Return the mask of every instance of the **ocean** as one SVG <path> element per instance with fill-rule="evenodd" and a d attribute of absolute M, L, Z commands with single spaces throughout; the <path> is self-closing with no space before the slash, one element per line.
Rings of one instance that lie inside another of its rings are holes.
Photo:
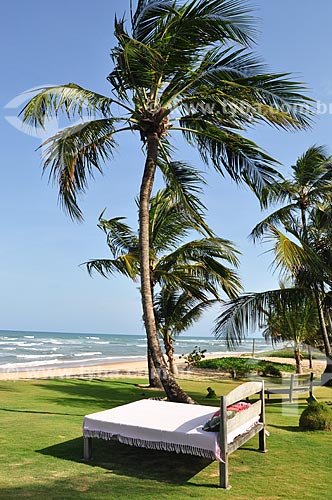
<path fill-rule="evenodd" d="M 63 368 L 79 366 L 90 366 L 109 363 L 146 360 L 146 339 L 143 333 L 136 335 L 112 334 L 97 334 L 41 332 L 0 331 L 0 372 L 5 372 L 46 368 Z M 201 350 L 206 349 L 207 353 L 221 356 L 228 352 L 225 341 L 205 336 L 199 337 L 181 336 L 176 339 L 175 346 L 175 356 L 190 353 L 197 345 Z M 262 338 L 256 338 L 255 343 L 255 352 L 271 350 L 271 344 L 267 344 Z M 252 338 L 245 341 L 238 347 L 237 352 L 252 352 L 253 346 Z"/>

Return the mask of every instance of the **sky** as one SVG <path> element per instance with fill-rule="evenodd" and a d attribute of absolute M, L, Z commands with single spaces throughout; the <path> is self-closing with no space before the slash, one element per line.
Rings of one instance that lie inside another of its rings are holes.
<path fill-rule="evenodd" d="M 141 333 L 143 329 L 138 285 L 118 276 L 108 280 L 96 275 L 92 279 L 81 264 L 92 258 L 108 258 L 104 234 L 97 228 L 98 217 L 104 208 L 108 217 L 125 216 L 134 228 L 138 222 L 134 199 L 137 195 L 144 159 L 139 142 L 133 136 L 121 138 L 116 158 L 105 168 L 104 177 L 96 176 L 81 202 L 85 220 L 80 224 L 71 221 L 58 204 L 57 188 L 41 175 L 40 137 L 35 137 L 22 129 L 18 114 L 25 101 L 21 94 L 35 87 L 73 82 L 109 96 L 111 89 L 106 77 L 112 69 L 110 50 L 114 44 L 113 23 L 115 11 L 120 16 L 129 7 L 129 0 L 59 0 L 55 2 L 12 0 L 2 4 L 0 38 L 1 72 L 0 89 L 0 139 L 1 143 L 0 188 L 0 330 L 109 333 Z M 278 131 L 265 125 L 254 127 L 247 135 L 281 163 L 283 173 L 313 144 L 326 145 L 332 154 L 332 67 L 330 49 L 330 21 L 332 17 L 332 3 L 328 0 L 292 2 L 288 0 L 248 0 L 255 10 L 260 32 L 255 52 L 263 57 L 272 72 L 292 72 L 295 80 L 307 83 L 308 95 L 317 101 L 315 122 L 309 131 L 293 133 Z M 208 222 L 219 236 L 233 241 L 242 254 L 239 272 L 245 291 L 260 291 L 276 288 L 279 277 L 271 271 L 272 255 L 264 245 L 255 245 L 247 238 L 252 229 L 263 217 L 257 200 L 247 188 L 238 186 L 205 167 L 193 149 L 176 139 L 178 159 L 183 159 L 203 171 L 207 182 L 203 200 L 208 209 Z M 210 335 L 218 310 L 213 309 L 187 333 L 194 335 Z M 48 130 L 50 135 L 60 123 L 52 122 Z"/>

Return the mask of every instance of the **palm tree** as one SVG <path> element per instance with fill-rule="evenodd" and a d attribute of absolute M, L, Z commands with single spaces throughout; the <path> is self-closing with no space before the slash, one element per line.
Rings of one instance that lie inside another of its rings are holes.
<path fill-rule="evenodd" d="M 262 321 L 261 314 L 269 314 L 271 325 L 267 321 L 267 334 L 271 334 L 268 328 L 282 330 L 288 321 L 288 330 L 293 331 L 292 337 L 296 344 L 301 329 L 303 334 L 307 329 L 306 320 L 311 320 L 313 300 L 316 304 L 316 311 L 327 361 L 326 372 L 330 373 L 332 366 L 332 351 L 326 324 L 326 316 L 330 321 L 330 315 L 326 297 L 332 283 L 331 277 L 332 251 L 330 244 L 331 238 L 331 213 L 330 200 L 332 193 L 332 159 L 323 146 L 312 146 L 300 157 L 292 168 L 292 178 L 268 187 L 262 193 L 262 206 L 287 201 L 288 203 L 269 215 L 254 228 L 251 235 L 254 240 L 264 237 L 274 243 L 275 264 L 287 277 L 291 277 L 295 285 L 294 289 L 285 289 L 245 295 L 232 303 L 228 311 L 223 311 L 217 320 L 216 333 L 220 335 L 221 330 L 227 331 L 226 335 L 241 341 L 241 328 L 248 329 L 254 318 L 257 326 L 257 317 Z M 290 238 L 277 227 L 282 226 L 290 236 Z M 237 324 L 238 331 L 234 332 L 234 324 Z M 315 326 L 311 325 L 309 330 L 313 330 Z M 310 318 L 305 314 L 310 312 Z"/>
<path fill-rule="evenodd" d="M 206 225 L 203 216 L 203 206 L 197 199 L 196 204 L 200 208 L 203 227 L 199 225 L 180 200 L 176 200 L 172 191 L 168 188 L 157 192 L 151 199 L 149 212 L 150 256 L 149 264 L 151 293 L 155 297 L 155 287 L 159 285 L 160 291 L 154 300 L 154 308 L 157 321 L 157 329 L 164 341 L 167 354 L 171 357 L 171 333 L 177 333 L 188 328 L 199 317 L 205 309 L 219 298 L 220 287 L 229 298 L 235 297 L 242 290 L 237 274 L 230 268 L 226 267 L 221 261 L 225 261 L 236 267 L 238 263 L 237 252 L 229 241 L 213 236 L 204 237 L 180 244 L 193 231 L 205 232 Z M 120 273 L 136 281 L 140 276 L 139 239 L 136 233 L 119 217 L 108 220 L 101 217 L 98 226 L 105 232 L 112 259 L 94 259 L 86 263 L 88 272 L 98 271 L 103 277 L 109 277 L 116 273 Z M 153 371 L 153 367 L 149 361 L 150 386 L 158 386 L 157 378 Z M 171 360 L 171 371 L 174 375 L 174 364 Z"/>
<path fill-rule="evenodd" d="M 317 310 L 313 295 L 309 290 L 295 287 L 258 292 L 248 293 L 224 304 L 215 324 L 214 332 L 217 338 L 224 338 L 230 347 L 240 344 L 249 333 L 261 329 L 264 337 L 275 343 L 282 341 L 292 341 L 294 348 L 294 356 L 296 364 L 296 372 L 301 374 L 301 345 L 305 343 L 319 348 L 317 333 L 319 329 L 319 322 Z"/>
<path fill-rule="evenodd" d="M 176 336 L 190 328 L 196 321 L 200 319 L 204 311 L 212 305 L 216 303 L 218 299 L 205 299 L 201 300 L 186 292 L 163 287 L 155 297 L 154 306 L 157 328 L 160 335 L 163 340 L 166 354 L 168 359 L 169 369 L 173 375 L 177 375 L 177 369 L 174 358 L 174 340 Z"/>
<path fill-rule="evenodd" d="M 270 311 L 264 311 L 266 318 L 264 327 L 262 333 L 266 340 L 270 339 L 274 345 L 279 342 L 291 341 L 293 345 L 296 368 L 296 373 L 302 374 L 302 356 L 301 352 L 302 344 L 315 345 L 316 336 L 319 329 L 319 325 L 316 305 L 313 297 L 303 296 L 295 302 L 280 300 L 270 303 Z"/>
<path fill-rule="evenodd" d="M 249 48 L 255 37 L 252 18 L 244 0 L 189 0 L 183 3 L 179 0 L 138 0 L 135 12 L 131 7 L 131 28 L 127 31 L 124 18 L 115 18 L 115 35 L 118 41 L 111 54 L 115 66 L 107 78 L 112 86 L 113 97 L 107 97 L 73 84 L 43 88 L 23 109 L 24 124 L 44 127 L 46 119 L 63 111 L 69 119 L 89 115 L 89 120 L 62 130 L 44 143 L 44 167 L 59 185 L 60 198 L 72 218 L 83 218 L 76 198 L 87 189 L 89 179 L 96 172 L 101 172 L 103 163 L 111 159 L 116 147 L 116 135 L 121 132 L 135 132 L 144 144 L 146 157 L 140 189 L 139 204 L 139 247 L 142 303 L 144 323 L 154 363 L 169 399 L 179 401 L 189 400 L 168 371 L 163 358 L 156 328 L 150 282 L 149 257 L 149 204 L 157 166 L 161 170 L 168 183 L 181 192 L 181 183 L 173 166 L 170 134 L 179 131 L 189 143 L 196 147 L 205 163 L 213 165 L 223 176 L 226 171 L 236 182 L 246 182 L 256 194 L 276 176 L 275 161 L 255 144 L 239 134 L 245 127 L 261 122 L 285 129 L 303 129 L 310 125 L 311 113 L 308 106 L 310 100 L 302 95 L 303 85 L 291 81 L 288 74 L 271 74 Z M 115 114 L 119 109 L 123 115 Z"/>
<path fill-rule="evenodd" d="M 260 326 L 266 321 L 266 314 L 273 314 L 277 305 L 279 310 L 287 311 L 289 321 L 297 320 L 298 334 L 301 329 L 305 332 L 311 331 L 310 338 L 316 328 L 320 330 L 321 346 L 325 352 L 327 363 L 323 378 L 325 384 L 331 384 L 332 363 L 331 336 L 327 330 L 330 308 L 328 299 L 331 291 L 332 274 L 331 270 L 332 254 L 331 247 L 327 248 L 326 239 L 323 233 L 323 227 L 316 226 L 318 218 L 314 216 L 316 209 L 312 209 L 306 217 L 306 237 L 304 242 L 302 226 L 296 226 L 293 219 L 287 224 L 284 219 L 285 229 L 291 234 L 290 238 L 272 225 L 266 227 L 264 235 L 274 241 L 275 267 L 280 269 L 283 276 L 293 279 L 294 287 L 256 293 L 246 294 L 230 302 L 217 318 L 215 332 L 217 336 L 224 334 L 230 343 L 240 342 L 247 332 Z M 312 310 L 312 303 L 315 303 L 317 326 L 313 324 L 315 315 Z M 309 310 L 311 317 L 305 318 Z M 293 327 L 295 339 L 296 323 Z"/>
<path fill-rule="evenodd" d="M 331 251 L 329 243 L 331 234 L 330 227 L 331 218 L 330 213 L 326 208 L 330 203 L 332 192 L 332 157 L 328 155 L 325 146 L 312 146 L 297 160 L 296 165 L 292 167 L 292 178 L 278 185 L 272 186 L 265 190 L 262 202 L 266 204 L 288 200 L 289 204 L 279 209 L 267 217 L 255 227 L 251 234 L 254 240 L 265 234 L 270 234 L 277 242 L 275 248 L 277 263 L 292 275 L 297 284 L 310 290 L 314 296 L 317 308 L 322 339 L 327 361 L 326 371 L 328 379 L 332 371 L 332 352 L 330 338 L 327 330 L 325 315 L 330 319 L 329 311 L 326 307 L 324 312 L 324 303 L 327 290 L 326 285 L 330 288 L 331 284 Z M 281 224 L 291 236 L 292 240 L 280 232 L 275 226 Z"/>

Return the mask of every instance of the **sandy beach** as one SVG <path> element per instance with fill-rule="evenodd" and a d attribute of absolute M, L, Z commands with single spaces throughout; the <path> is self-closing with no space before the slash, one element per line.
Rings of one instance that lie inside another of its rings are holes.
<path fill-rule="evenodd" d="M 147 376 L 148 372 L 148 368 L 147 361 L 128 361 L 121 362 L 98 364 L 94 365 L 57 368 L 38 368 L 26 370 L 20 370 L 0 372 L 0 380 L 21 380 L 53 378 L 85 378 L 92 377 L 96 378 L 109 377 L 117 377 L 132 376 L 141 377 Z M 177 359 L 176 364 L 180 372 L 184 372 L 186 365 L 181 359 Z M 239 356 L 239 353 L 228 353 L 229 356 Z M 212 358 L 217 356 L 210 355 L 206 355 L 206 358 Z"/>
<path fill-rule="evenodd" d="M 124 362 L 104 364 L 97 365 L 81 366 L 58 368 L 42 368 L 38 369 L 9 371 L 0 373 L 0 380 L 13 380 L 59 378 L 110 377 L 129 375 L 132 376 L 143 376 L 147 374 L 147 361 L 136 361 L 134 362 Z"/>
<path fill-rule="evenodd" d="M 94 365 L 57 368 L 39 368 L 27 370 L 20 370 L 4 372 L 0 373 L 0 380 L 21 380 L 42 379 L 65 378 L 110 378 L 130 376 L 131 377 L 145 377 L 148 373 L 147 361 L 128 361 L 122 362 Z M 295 360 L 291 358 L 263 357 L 258 358 L 273 362 L 295 364 Z M 325 360 L 313 360 L 313 372 L 322 372 L 325 367 Z M 179 371 L 179 375 L 188 375 L 193 372 L 185 371 L 185 363 L 179 359 L 176 361 Z M 241 353 L 226 353 L 222 356 L 226 356 L 243 357 Z M 305 372 L 309 372 L 308 360 L 303 361 L 303 368 Z M 208 355 L 206 358 L 220 357 L 218 356 Z"/>

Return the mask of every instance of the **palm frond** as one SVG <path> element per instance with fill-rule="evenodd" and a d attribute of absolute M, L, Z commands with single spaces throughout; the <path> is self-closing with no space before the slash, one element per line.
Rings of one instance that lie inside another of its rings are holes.
<path fill-rule="evenodd" d="M 184 3 L 174 1 L 144 0 L 138 2 L 136 11 L 132 17 L 132 28 L 135 38 L 146 44 L 154 44 L 163 42 L 167 45 L 168 52 L 175 47 L 181 48 L 183 50 L 200 47 L 202 45 L 210 45 L 224 39 L 243 44 L 251 44 L 256 34 L 255 22 L 250 9 L 243 0 L 213 0 L 208 2 L 201 0 L 195 0 Z"/>
<path fill-rule="evenodd" d="M 111 119 L 102 119 L 86 122 L 66 128 L 44 142 L 41 147 L 43 150 L 42 155 L 44 164 L 43 169 L 44 173 L 49 168 L 49 178 L 55 180 L 59 186 L 59 197 L 62 204 L 72 218 L 82 219 L 82 214 L 78 206 L 77 198 L 77 194 L 84 193 L 88 183 L 88 178 L 94 178 L 94 170 L 102 173 L 102 163 L 111 158 L 117 145 L 113 137 L 116 130 L 114 126 L 115 120 Z"/>
<path fill-rule="evenodd" d="M 289 219 L 298 207 L 297 203 L 292 203 L 284 207 L 282 207 L 266 217 L 259 223 L 254 227 L 250 234 L 250 237 L 254 242 L 263 237 L 263 236 L 269 229 L 271 225 L 276 226 L 280 224 L 288 224 Z"/>
<path fill-rule="evenodd" d="M 193 117 L 187 116 L 180 119 L 180 127 L 185 137 L 191 144 L 197 148 L 204 162 L 209 165 L 211 161 L 217 171 L 223 175 L 226 171 L 234 181 L 238 183 L 242 182 L 248 185 L 258 197 L 267 184 L 275 183 L 280 174 L 273 167 L 278 163 L 264 152 L 253 142 L 237 134 L 218 127 L 218 125 L 209 123 L 198 117 Z"/>
<path fill-rule="evenodd" d="M 175 262 L 194 261 L 198 261 L 204 257 L 208 256 L 213 258 L 226 260 L 236 267 L 238 266 L 239 262 L 238 255 L 239 251 L 235 249 L 234 245 L 231 241 L 224 239 L 215 237 L 213 238 L 203 238 L 199 240 L 193 240 L 184 244 L 169 255 L 166 261 L 171 265 Z"/>
<path fill-rule="evenodd" d="M 296 242 L 287 237 L 286 235 L 273 226 L 270 226 L 266 236 L 266 239 L 274 242 L 274 255 L 275 253 L 274 267 L 286 275 L 290 275 L 296 278 L 299 273 L 307 275 L 307 281 L 310 282 L 320 281 L 326 272 L 326 266 L 314 249 L 312 248 L 303 241 Z"/>
<path fill-rule="evenodd" d="M 94 271 L 97 272 L 105 278 L 109 278 L 115 274 L 119 273 L 133 280 L 133 281 L 137 281 L 139 274 L 139 267 L 137 259 L 137 256 L 129 254 L 119 255 L 116 259 L 97 259 L 86 262 L 82 265 L 85 265 L 90 275 L 92 275 Z"/>
<path fill-rule="evenodd" d="M 225 265 L 221 260 L 232 263 L 235 267 L 238 263 L 237 253 L 231 243 L 225 240 L 215 238 L 196 240 L 183 245 L 167 255 L 161 257 L 154 271 L 155 276 L 158 277 L 158 281 L 163 282 L 166 278 L 168 284 L 172 283 L 173 272 L 176 271 L 176 281 L 181 275 L 183 280 L 186 280 L 188 276 L 193 279 L 198 281 L 198 283 L 216 297 L 218 297 L 218 288 L 221 288 L 228 297 L 232 298 L 238 295 L 242 289 L 239 278 L 236 272 Z"/>
<path fill-rule="evenodd" d="M 164 252 L 174 249 L 188 234 L 193 228 L 192 220 L 185 212 L 181 203 L 176 198 L 171 189 L 168 188 L 163 190 L 159 190 L 151 200 L 150 205 L 150 237 L 151 245 L 155 254 L 159 255 Z"/>
<path fill-rule="evenodd" d="M 161 153 L 158 159 L 158 166 L 162 173 L 166 184 L 175 197 L 181 204 L 188 217 L 190 217 L 192 224 L 192 228 L 201 233 L 213 236 L 213 232 L 208 226 L 204 218 L 206 207 L 201 201 L 202 185 L 205 185 L 205 181 L 200 172 L 193 167 L 183 162 L 171 160 L 169 148 L 163 142 Z"/>
<path fill-rule="evenodd" d="M 220 301 L 216 299 L 206 299 L 208 300 L 201 301 L 195 305 L 183 316 L 182 320 L 182 324 L 186 326 L 186 329 L 188 329 L 192 326 L 201 318 L 203 314 L 206 310 Z M 180 329 L 177 325 L 172 334 L 178 334 L 182 332 L 183 328 Z"/>
<path fill-rule="evenodd" d="M 293 167 L 294 176 L 298 184 L 303 186 L 314 185 L 318 182 L 319 183 L 322 179 L 327 180 L 327 179 L 331 180 L 331 158 L 328 154 L 326 146 L 313 145 L 306 150 L 304 154 L 299 157 L 296 163 Z"/>
<path fill-rule="evenodd" d="M 44 128 L 45 121 L 62 112 L 69 118 L 76 116 L 80 117 L 87 116 L 95 116 L 99 114 L 104 117 L 109 117 L 111 114 L 111 106 L 115 101 L 110 98 L 89 90 L 85 89 L 74 83 L 68 83 L 70 84 L 41 88 L 36 96 L 35 96 L 25 105 L 20 114 L 23 115 L 23 123 L 33 127 L 40 127 Z"/>
<path fill-rule="evenodd" d="M 107 78 L 117 92 L 122 97 L 127 96 L 128 91 L 136 90 L 140 94 L 143 105 L 144 100 L 142 97 L 142 89 L 149 89 L 153 88 L 158 80 L 163 64 L 163 55 L 155 48 L 145 44 L 135 39 L 124 33 L 118 36 L 119 45 L 113 49 L 111 54 L 115 66 L 113 70 Z"/>
<path fill-rule="evenodd" d="M 122 217 L 118 217 L 107 220 L 100 216 L 99 220 L 98 227 L 106 233 L 107 237 L 107 243 L 110 250 L 112 254 L 115 259 L 117 258 L 125 252 L 132 253 L 130 252 L 136 251 L 137 253 L 138 245 L 138 238 L 137 236 L 128 225 L 122 222 L 126 218 Z"/>
<path fill-rule="evenodd" d="M 294 187 L 291 181 L 283 178 L 280 173 L 281 180 L 267 186 L 263 189 L 260 197 L 260 201 L 261 207 L 265 209 L 271 206 L 276 204 L 280 204 L 285 202 L 290 203 L 294 194 Z"/>
<path fill-rule="evenodd" d="M 245 82 L 250 76 L 259 75 L 266 69 L 261 60 L 244 49 L 235 49 L 231 47 L 218 46 L 208 50 L 202 55 L 197 68 L 184 68 L 176 73 L 162 93 L 161 104 L 166 107 L 170 102 L 175 102 L 173 107 L 183 105 L 192 106 L 202 100 L 206 100 L 213 105 L 213 109 L 219 108 L 221 117 L 227 113 L 237 116 L 246 107 L 248 112 L 254 112 L 257 99 L 251 95 L 250 88 L 244 91 Z"/>
<path fill-rule="evenodd" d="M 164 33 L 162 30 L 162 26 L 167 25 L 167 21 L 164 21 L 165 16 L 167 20 L 168 20 L 171 15 L 175 15 L 175 5 L 174 0 L 138 0 L 136 10 L 132 15 L 132 31 L 133 37 L 143 43 L 148 44 L 152 43 L 157 37 L 160 38 Z"/>
<path fill-rule="evenodd" d="M 162 105 L 167 106 L 173 103 L 173 108 L 183 106 L 184 110 L 193 109 L 199 109 L 203 115 L 209 110 L 209 114 L 213 116 L 214 121 L 222 125 L 228 122 L 249 126 L 262 121 L 273 126 L 286 129 L 301 129 L 310 126 L 313 117 L 312 100 L 302 96 L 305 89 L 302 84 L 290 80 L 291 74 L 273 74 L 269 73 L 260 58 L 243 49 L 217 47 L 207 51 L 202 58 L 199 65 L 196 69 L 191 68 L 186 74 L 185 68 L 174 75 L 168 86 L 164 89 L 161 98 Z"/>
<path fill-rule="evenodd" d="M 163 287 L 175 290 L 181 290 L 185 292 L 199 300 L 207 300 L 211 295 L 216 296 L 217 292 L 211 283 L 207 283 L 207 286 L 203 285 L 201 281 L 187 272 L 187 266 L 178 266 L 173 269 L 171 273 L 158 267 L 158 283 Z"/>
<path fill-rule="evenodd" d="M 204 311 L 216 303 L 215 299 L 200 300 L 185 292 L 179 290 L 175 290 L 163 287 L 154 299 L 154 307 L 157 324 L 171 333 L 172 337 L 177 335 L 187 330 L 201 317 Z"/>
<path fill-rule="evenodd" d="M 288 289 L 279 289 L 262 292 L 254 292 L 245 294 L 221 306 L 221 312 L 215 322 L 215 326 L 213 330 L 214 335 L 218 338 L 226 339 L 227 346 L 233 348 L 240 344 L 245 339 L 248 334 L 256 331 L 265 323 L 268 313 L 276 302 L 287 303 L 297 303 L 304 297 L 310 296 L 311 292 L 307 290 L 298 288 L 290 288 Z"/>

